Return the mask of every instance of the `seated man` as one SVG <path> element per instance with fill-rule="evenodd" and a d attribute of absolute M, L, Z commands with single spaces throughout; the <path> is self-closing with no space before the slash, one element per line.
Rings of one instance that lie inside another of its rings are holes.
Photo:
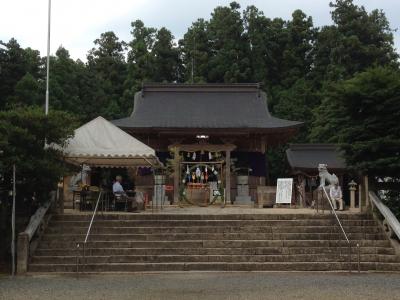
<path fill-rule="evenodd" d="M 334 209 L 337 210 L 337 206 L 336 201 L 340 202 L 339 203 L 339 210 L 341 211 L 343 210 L 343 206 L 342 191 L 337 181 L 330 189 L 330 196 L 332 200 Z"/>
<path fill-rule="evenodd" d="M 121 184 L 122 178 L 121 176 L 116 176 L 116 180 L 114 184 L 113 185 L 113 193 L 116 197 L 120 197 L 128 202 L 130 202 L 132 207 L 136 206 L 137 208 L 137 210 L 145 210 L 144 204 L 142 200 L 143 199 L 137 199 L 134 197 L 128 197 Z"/>

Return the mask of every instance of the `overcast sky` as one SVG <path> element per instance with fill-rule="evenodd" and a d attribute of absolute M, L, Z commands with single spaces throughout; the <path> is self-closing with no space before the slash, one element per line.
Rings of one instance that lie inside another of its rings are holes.
<path fill-rule="evenodd" d="M 130 22 L 140 18 L 146 26 L 159 28 L 164 26 L 170 30 L 177 39 L 181 38 L 193 21 L 199 18 L 209 19 L 211 13 L 216 6 L 229 4 L 232 0 L 90 0 L 52 0 L 51 43 L 51 53 L 54 54 L 57 48 L 62 45 L 70 51 L 71 56 L 75 59 L 79 58 L 85 61 L 88 50 L 93 47 L 93 41 L 106 31 L 114 31 L 119 38 L 126 41 L 130 41 Z M 12 37 L 16 38 L 22 47 L 29 47 L 40 50 L 42 56 L 46 55 L 47 21 L 47 10 L 48 0 L 0 0 L 0 40 L 7 41 Z M 244 0 L 238 1 L 243 9 L 249 5 L 254 5 L 261 10 L 269 17 L 280 17 L 288 20 L 295 9 L 300 9 L 313 18 L 315 26 L 319 26 L 331 24 L 329 0 Z M 400 28 L 400 0 L 356 0 L 355 3 L 365 6 L 368 12 L 376 8 L 383 9 L 393 29 Z M 395 47 L 400 50 L 400 32 L 395 32 Z"/>

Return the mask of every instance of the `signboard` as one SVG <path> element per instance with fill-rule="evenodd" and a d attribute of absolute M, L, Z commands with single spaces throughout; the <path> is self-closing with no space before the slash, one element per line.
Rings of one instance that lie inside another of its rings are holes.
<path fill-rule="evenodd" d="M 291 203 L 292 195 L 293 178 L 279 178 L 277 181 L 276 201 L 277 204 L 282 203 L 289 204 Z"/>

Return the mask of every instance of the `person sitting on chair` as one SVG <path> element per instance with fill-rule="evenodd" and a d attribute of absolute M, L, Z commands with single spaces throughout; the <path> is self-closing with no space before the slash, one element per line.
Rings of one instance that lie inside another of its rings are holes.
<path fill-rule="evenodd" d="M 337 210 L 337 206 L 336 202 L 339 202 L 339 210 L 341 211 L 343 210 L 343 206 L 342 191 L 337 181 L 330 189 L 330 196 L 332 200 L 334 209 Z"/>
<path fill-rule="evenodd" d="M 121 198 L 126 200 L 126 201 L 131 203 L 131 207 L 133 207 L 135 203 L 136 204 L 137 210 L 143 210 L 145 209 L 144 204 L 142 199 L 137 199 L 134 197 L 128 197 L 121 184 L 122 180 L 122 176 L 118 176 L 120 175 L 116 176 L 116 180 L 114 184 L 113 185 L 113 194 L 117 197 L 123 197 Z"/>

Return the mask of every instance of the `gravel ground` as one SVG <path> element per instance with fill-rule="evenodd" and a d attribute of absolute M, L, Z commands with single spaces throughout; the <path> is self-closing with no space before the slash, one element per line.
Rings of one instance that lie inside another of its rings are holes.
<path fill-rule="evenodd" d="M 400 299 L 400 274 L 362 274 L 328 273 L 261 273 L 188 272 L 184 273 L 133 274 L 123 275 L 87 275 L 77 278 L 73 276 L 42 275 L 14 277 L 0 276 L 0 300 L 38 299 L 42 300 L 53 299 L 62 300 L 83 299 L 87 300 L 96 299 L 183 299 L 187 300 L 194 299 L 305 299 L 350 299 L 354 300 L 383 299 Z"/>

